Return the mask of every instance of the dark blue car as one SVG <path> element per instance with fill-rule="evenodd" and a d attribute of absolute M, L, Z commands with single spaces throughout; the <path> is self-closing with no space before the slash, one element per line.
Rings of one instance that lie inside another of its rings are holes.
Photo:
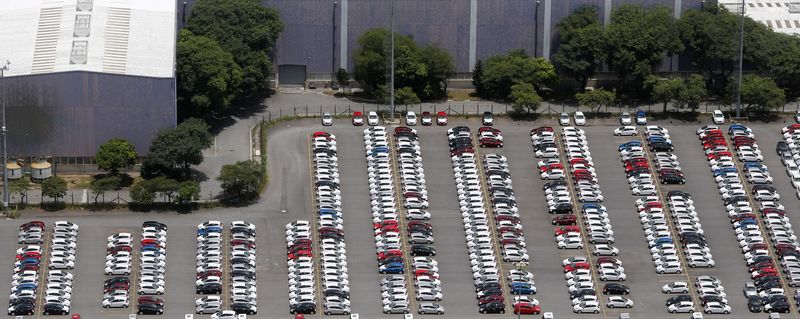
<path fill-rule="evenodd" d="M 642 143 L 639 141 L 632 141 L 624 143 L 620 145 L 619 144 L 618 150 L 621 151 L 636 146 L 642 146 Z"/>
<path fill-rule="evenodd" d="M 323 208 L 319 210 L 319 214 L 322 215 L 337 215 L 338 213 L 336 210 L 328 208 Z"/>
<path fill-rule="evenodd" d="M 386 266 L 378 271 L 382 274 L 403 274 L 404 272 L 403 263 L 401 262 L 392 262 L 391 263 L 384 265 Z"/>
<path fill-rule="evenodd" d="M 751 218 L 746 218 L 748 219 L 743 219 L 739 221 L 738 220 L 739 224 L 736 228 L 740 228 L 745 226 L 748 225 L 757 225 L 757 221 L 756 220 Z"/>
<path fill-rule="evenodd" d="M 210 226 L 203 229 L 199 229 L 197 230 L 197 234 L 198 236 L 203 235 L 205 235 L 209 233 L 218 233 L 222 232 L 222 231 L 221 227 L 214 226 Z"/>
<path fill-rule="evenodd" d="M 672 244 L 673 242 L 672 238 L 668 237 L 658 237 L 660 238 L 656 238 L 654 242 L 655 242 L 656 246 L 658 246 L 662 244 Z"/>
<path fill-rule="evenodd" d="M 749 129 L 745 126 L 740 124 L 732 124 L 729 128 L 728 132 L 731 134 L 735 131 L 745 131 L 745 132 Z"/>
<path fill-rule="evenodd" d="M 21 265 L 26 265 L 28 264 L 37 265 L 40 263 L 39 259 L 35 258 L 27 258 L 20 260 L 17 262 Z"/>
<path fill-rule="evenodd" d="M 528 284 L 526 283 L 512 283 L 511 286 L 511 293 L 519 295 L 520 294 L 535 294 L 536 290 Z"/>
<path fill-rule="evenodd" d="M 582 210 L 586 211 L 588 209 L 595 209 L 602 210 L 602 205 L 595 203 L 586 203 L 582 205 Z"/>
<path fill-rule="evenodd" d="M 35 292 L 37 289 L 38 288 L 36 284 L 22 284 L 17 286 L 11 290 L 11 293 L 17 293 L 24 290 L 32 290 Z"/>

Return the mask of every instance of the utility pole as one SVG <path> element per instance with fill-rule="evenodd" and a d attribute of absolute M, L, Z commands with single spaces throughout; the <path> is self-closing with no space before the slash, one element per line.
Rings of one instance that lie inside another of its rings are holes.
<path fill-rule="evenodd" d="M 391 0 L 390 16 L 391 22 L 391 33 L 390 37 L 391 45 L 391 56 L 390 60 L 391 65 L 390 94 L 390 118 L 392 122 L 394 122 L 395 112 L 395 38 L 394 40 L 395 34 L 394 9 L 394 0 Z"/>
<path fill-rule="evenodd" d="M 332 54 L 331 58 L 332 62 L 332 80 L 335 80 L 335 76 L 337 69 L 336 70 L 335 60 L 336 54 L 335 56 L 336 40 L 336 9 L 338 4 L 337 1 L 333 1 L 332 25 Z"/>
<path fill-rule="evenodd" d="M 742 0 L 741 4 L 740 27 L 739 52 L 738 70 L 738 74 L 736 94 L 736 118 L 741 117 L 741 92 L 742 78 L 743 56 L 743 45 L 744 27 L 745 5 L 745 0 Z"/>
<path fill-rule="evenodd" d="M 9 60 L 5 60 L 0 67 L 0 79 L 3 83 L 2 90 L 2 125 L 3 147 L 3 207 L 4 211 L 8 209 L 9 203 L 8 177 L 7 162 L 7 142 L 6 137 L 7 133 L 6 120 L 6 95 L 5 93 L 6 89 L 6 85 L 4 77 L 4 72 L 9 69 L 11 63 Z"/>

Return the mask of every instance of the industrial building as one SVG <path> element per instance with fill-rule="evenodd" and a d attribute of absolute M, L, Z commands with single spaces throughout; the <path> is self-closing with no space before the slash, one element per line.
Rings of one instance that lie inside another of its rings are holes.
<path fill-rule="evenodd" d="M 8 62 L 0 87 L 6 107 L 8 135 L 8 156 L 25 160 L 26 167 L 37 158 L 49 158 L 54 164 L 69 165 L 93 164 L 93 157 L 101 144 L 114 137 L 124 138 L 134 144 L 141 157 L 146 154 L 152 139 L 159 130 L 176 126 L 175 66 L 176 2 L 161 0 L 0 0 L 0 68 Z"/>

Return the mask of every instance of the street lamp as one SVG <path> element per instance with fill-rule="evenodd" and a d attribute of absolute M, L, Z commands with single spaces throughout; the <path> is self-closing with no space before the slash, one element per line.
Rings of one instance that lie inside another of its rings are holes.
<path fill-rule="evenodd" d="M 514 265 L 517 271 L 522 272 L 526 271 L 528 264 L 528 262 L 522 261 L 518 261 L 520 262 L 516 262 Z M 517 319 L 520 319 L 521 317 L 521 313 L 519 310 L 517 313 Z M 514 305 L 512 302 L 512 307 L 514 307 Z M 512 311 L 516 310 L 517 309 L 513 309 Z"/>
<path fill-rule="evenodd" d="M 332 52 L 331 50 L 332 56 L 331 55 L 332 65 L 332 78 L 333 78 L 336 72 L 335 60 L 336 54 L 335 56 L 336 40 L 336 15 L 337 1 L 333 1 L 332 25 Z"/>
<path fill-rule="evenodd" d="M 3 206 L 4 210 L 8 208 L 9 204 L 8 178 L 7 161 L 7 144 L 6 137 L 7 133 L 6 120 L 6 115 L 5 111 L 6 107 L 5 94 L 6 88 L 4 76 L 4 72 L 9 69 L 11 62 L 8 60 L 4 60 L 0 66 L 0 78 L 3 82 L 2 99 L 2 126 L 0 129 L 2 129 L 3 143 Z"/>
<path fill-rule="evenodd" d="M 535 35 L 534 50 L 534 57 L 537 57 L 538 43 L 538 16 L 540 0 L 536 0 L 535 11 L 535 32 L 534 37 Z"/>

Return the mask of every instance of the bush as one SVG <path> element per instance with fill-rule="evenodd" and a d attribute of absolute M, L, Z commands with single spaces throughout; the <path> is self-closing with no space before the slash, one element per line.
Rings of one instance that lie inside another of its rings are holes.
<path fill-rule="evenodd" d="M 241 161 L 234 164 L 223 165 L 218 180 L 221 181 L 221 186 L 225 193 L 239 200 L 250 200 L 256 198 L 258 195 L 263 176 L 261 172 L 261 166 L 256 162 L 251 160 L 249 161 Z"/>
<path fill-rule="evenodd" d="M 67 189 L 67 185 L 66 181 L 62 178 L 58 176 L 54 176 L 44 180 L 41 185 L 42 191 L 42 195 L 53 198 L 57 203 L 59 198 L 66 196 Z"/>

